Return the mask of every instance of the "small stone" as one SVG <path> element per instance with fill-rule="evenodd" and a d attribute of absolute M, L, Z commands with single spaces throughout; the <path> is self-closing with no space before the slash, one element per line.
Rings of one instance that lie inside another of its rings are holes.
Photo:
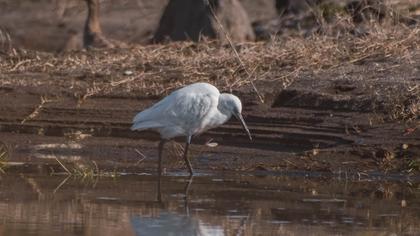
<path fill-rule="evenodd" d="M 218 145 L 218 143 L 214 142 L 213 142 L 206 143 L 206 146 L 211 147 L 214 148 L 212 147 L 217 147 Z"/>
<path fill-rule="evenodd" d="M 126 70 L 126 72 L 125 70 L 123 74 L 127 76 L 133 75 L 134 74 L 133 71 L 129 70 Z"/>

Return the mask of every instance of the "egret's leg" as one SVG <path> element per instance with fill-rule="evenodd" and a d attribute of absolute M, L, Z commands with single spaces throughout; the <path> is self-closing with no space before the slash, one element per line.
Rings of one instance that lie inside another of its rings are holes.
<path fill-rule="evenodd" d="M 158 148 L 158 175 L 159 181 L 161 176 L 162 170 L 162 154 L 164 145 L 166 141 L 162 139 L 159 143 Z"/>
<path fill-rule="evenodd" d="M 157 200 L 160 204 L 162 202 L 161 195 L 161 177 L 159 174 L 158 178 L 157 191 Z"/>
<path fill-rule="evenodd" d="M 188 158 L 188 154 L 189 142 L 186 142 L 186 144 L 184 152 L 184 159 L 189 171 L 191 177 L 193 175 L 193 171 L 192 166 Z"/>
<path fill-rule="evenodd" d="M 193 180 L 193 176 L 191 175 L 188 180 L 187 185 L 186 185 L 184 190 L 185 200 L 185 205 L 184 203 L 185 211 L 186 215 L 189 216 L 189 211 L 188 196 L 190 185 L 192 184 Z"/>

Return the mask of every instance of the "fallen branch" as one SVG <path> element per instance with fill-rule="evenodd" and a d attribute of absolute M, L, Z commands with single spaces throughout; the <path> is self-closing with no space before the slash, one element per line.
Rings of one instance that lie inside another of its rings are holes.
<path fill-rule="evenodd" d="M 45 104 L 52 101 L 53 100 L 48 99 L 43 96 L 41 96 L 41 101 L 39 105 L 34 109 L 34 111 L 21 121 L 21 124 L 24 124 L 26 121 L 34 119 L 37 115 L 38 116 L 41 110 Z"/>

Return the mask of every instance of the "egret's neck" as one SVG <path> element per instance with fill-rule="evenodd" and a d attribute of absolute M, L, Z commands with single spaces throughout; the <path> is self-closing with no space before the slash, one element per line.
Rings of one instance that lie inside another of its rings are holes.
<path fill-rule="evenodd" d="M 224 123 L 230 119 L 232 115 L 232 113 L 228 111 L 224 110 L 221 110 L 219 109 L 218 120 L 220 121 L 218 125 L 220 125 Z"/>
<path fill-rule="evenodd" d="M 220 110 L 217 111 L 217 112 L 212 115 L 212 117 L 210 117 L 208 124 L 208 128 L 212 128 L 217 127 L 223 124 L 228 121 L 231 117 L 231 114 L 229 113 L 225 113 Z"/>
<path fill-rule="evenodd" d="M 212 115 L 208 117 L 207 129 L 219 126 L 223 124 L 231 118 L 232 114 L 230 110 L 226 108 L 226 98 L 225 98 L 222 93 L 219 97 L 219 99 L 217 109 Z"/>
<path fill-rule="evenodd" d="M 219 97 L 218 105 L 216 110 L 209 116 L 207 116 L 206 121 L 202 122 L 202 126 L 200 132 L 216 127 L 217 127 L 223 124 L 231 118 L 232 114 L 232 112 L 228 109 L 226 99 L 226 98 L 222 93 Z"/>
<path fill-rule="evenodd" d="M 223 121 L 223 123 L 227 121 L 232 116 L 232 112 L 229 108 L 227 104 L 229 99 L 228 94 L 221 94 L 219 97 L 218 107 L 217 107 L 219 111 L 221 114 L 222 115 L 226 117 L 226 120 Z"/>

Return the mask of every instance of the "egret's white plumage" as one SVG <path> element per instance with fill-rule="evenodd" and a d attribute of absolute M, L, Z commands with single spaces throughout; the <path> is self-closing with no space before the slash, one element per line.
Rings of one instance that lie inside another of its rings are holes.
<path fill-rule="evenodd" d="M 162 139 L 165 140 L 184 135 L 187 139 L 187 149 L 193 135 L 199 134 L 207 130 L 218 126 L 230 119 L 232 115 L 236 116 L 240 121 L 250 138 L 250 134 L 244 122 L 241 114 L 242 108 L 241 101 L 235 95 L 225 93 L 221 94 L 217 88 L 210 84 L 206 83 L 196 83 L 184 87 L 175 91 L 151 107 L 137 114 L 133 120 L 132 130 L 142 130 L 151 129 L 160 133 Z M 192 175 L 192 170 L 187 159 L 185 160 L 190 169 Z"/>

